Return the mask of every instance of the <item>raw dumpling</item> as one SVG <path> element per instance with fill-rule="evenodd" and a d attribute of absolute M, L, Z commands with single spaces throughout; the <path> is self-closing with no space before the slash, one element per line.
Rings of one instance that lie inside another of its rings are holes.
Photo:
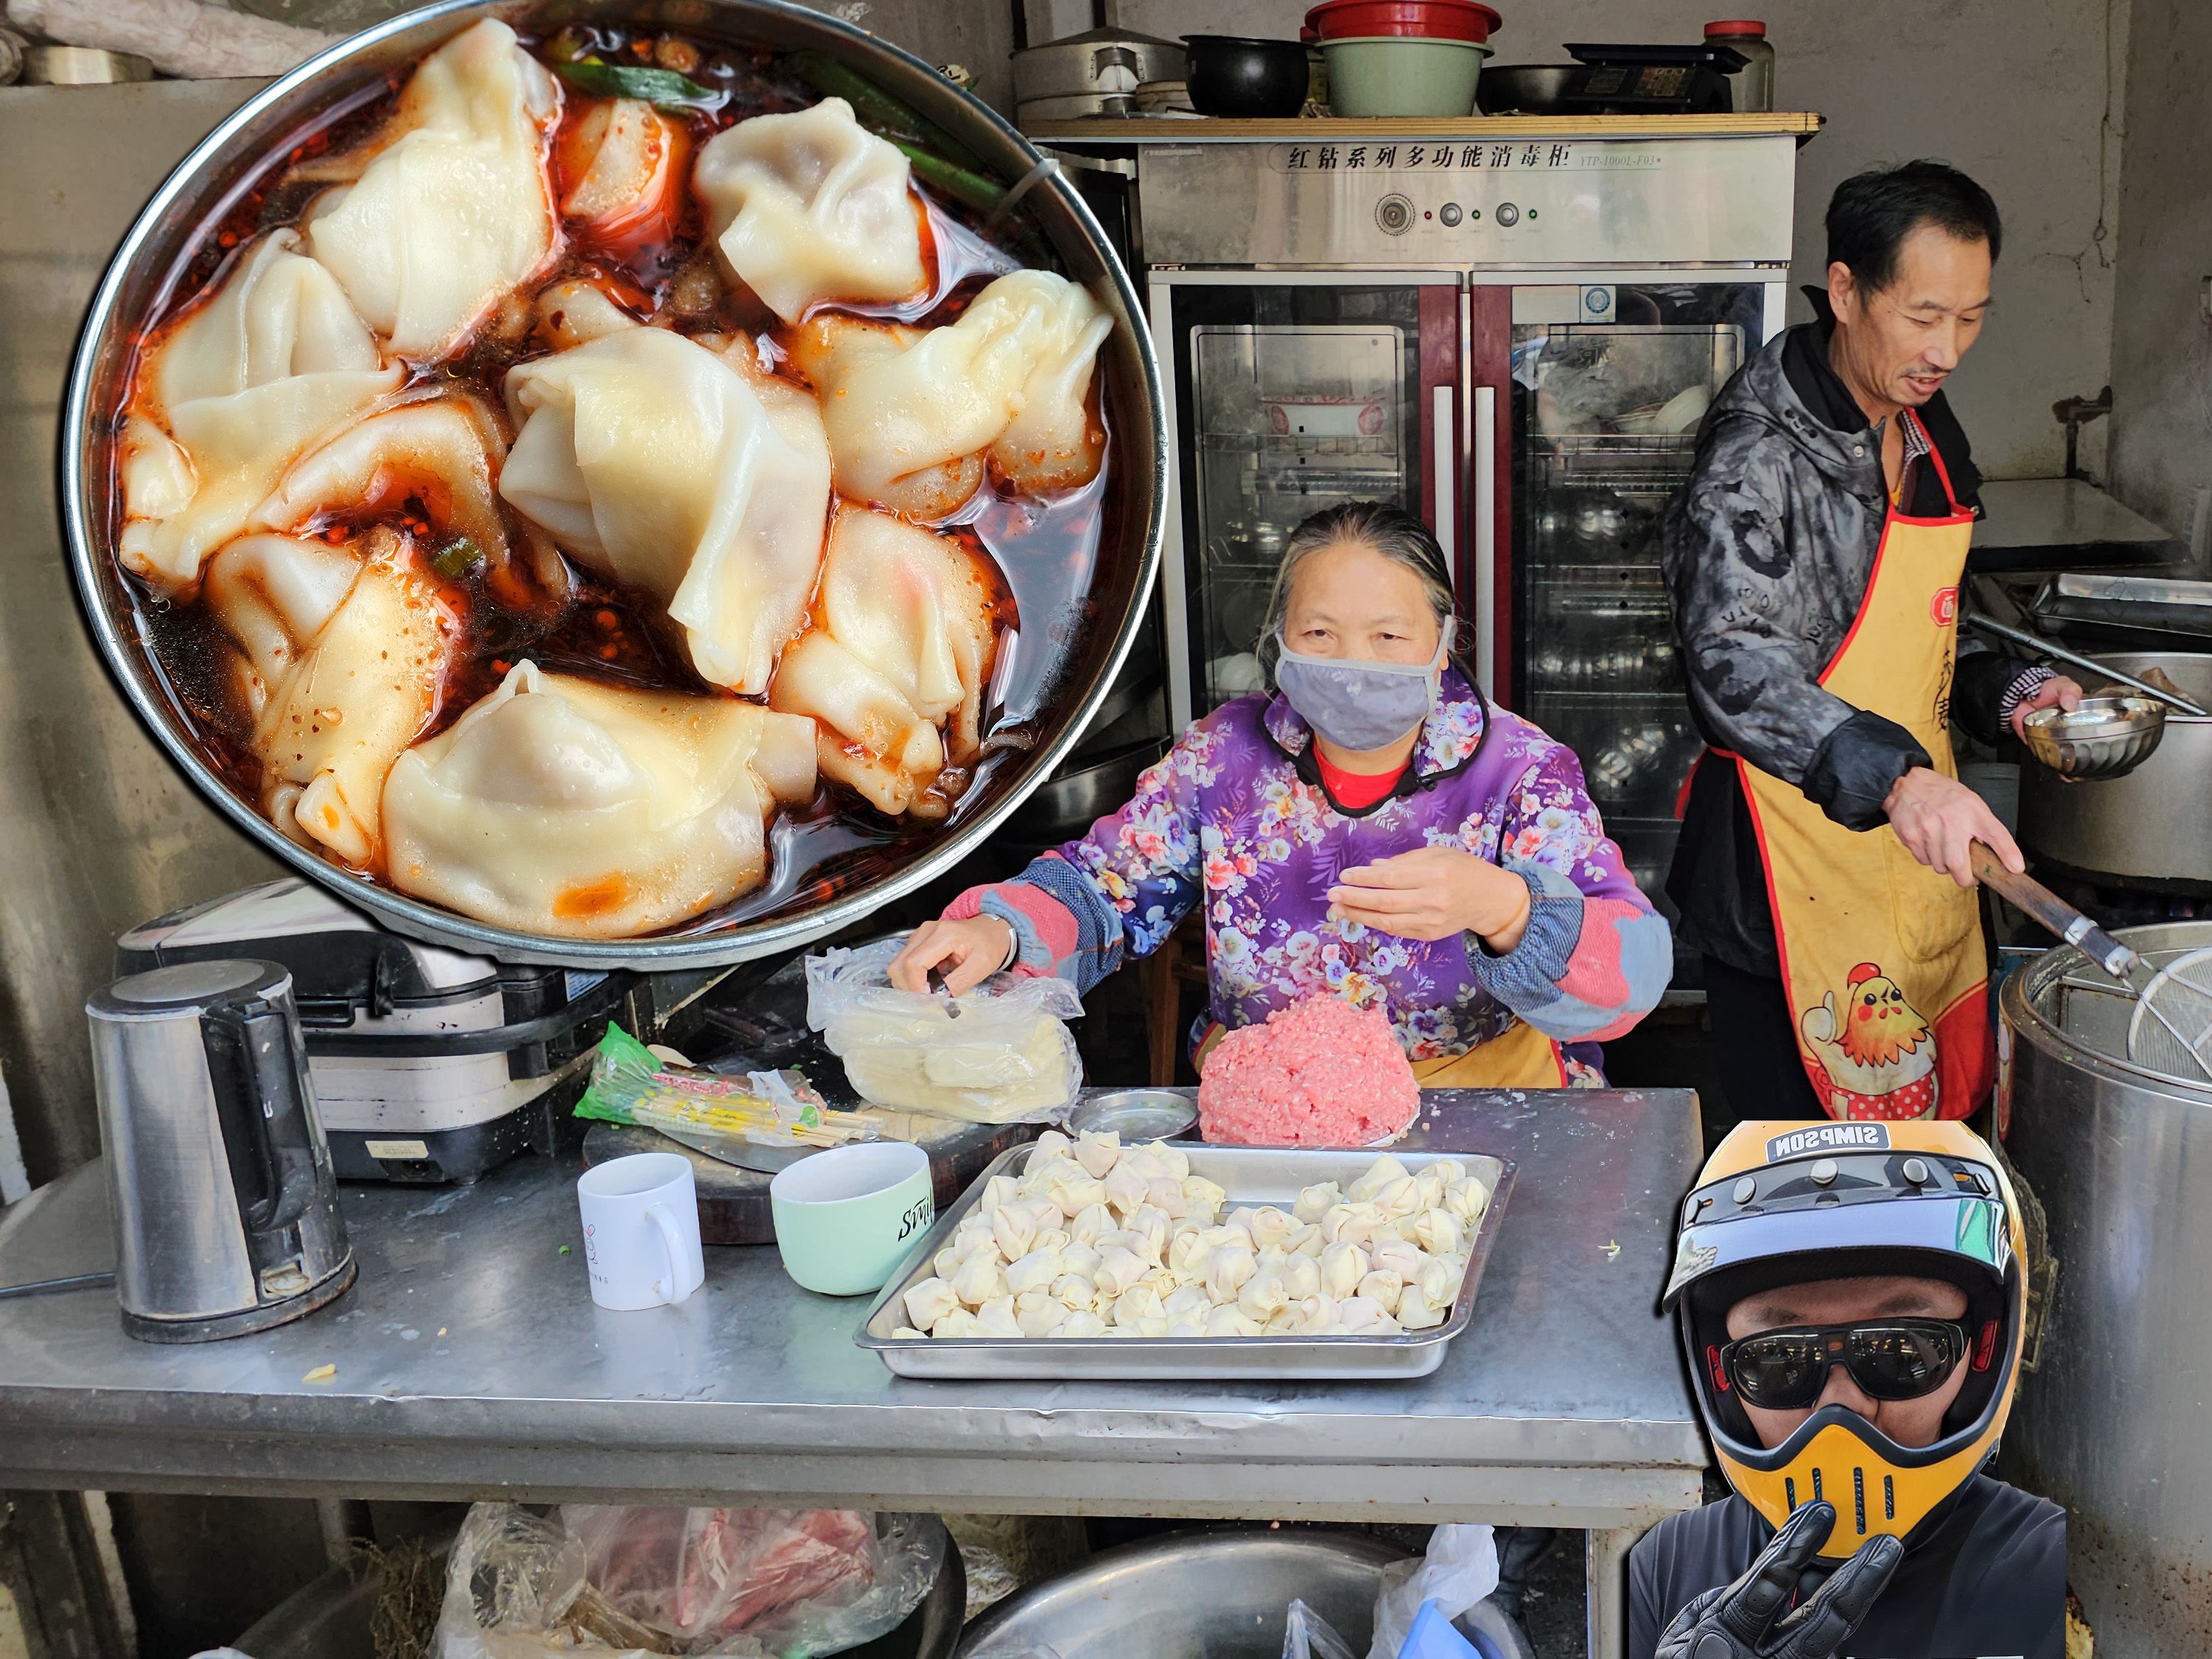
<path fill-rule="evenodd" d="M 392 765 L 431 720 L 453 653 L 457 625 L 406 538 L 380 527 L 357 550 L 278 536 L 249 536 L 233 542 L 209 562 L 208 601 L 243 649 L 248 667 L 242 678 L 246 708 L 253 720 L 251 746 L 261 763 L 261 807 L 280 830 L 299 842 L 326 848 L 352 866 L 369 867 L 380 849 L 380 798 Z"/>
<path fill-rule="evenodd" d="M 423 61 L 404 88 L 391 121 L 366 147 L 317 173 L 353 179 L 317 200 L 305 224 L 308 251 L 338 279 L 358 312 L 394 351 L 413 360 L 433 360 L 448 354 L 480 317 L 546 262 L 555 247 L 557 228 L 545 161 L 545 137 L 559 112 L 560 92 L 552 76 L 523 51 L 508 26 L 488 18 L 468 28 Z"/>
<path fill-rule="evenodd" d="M 909 161 L 896 146 L 861 128 L 846 100 L 833 96 L 799 112 L 757 116 L 738 123 L 711 139 L 701 153 L 694 179 L 707 215 L 707 232 L 727 274 L 748 285 L 781 319 L 795 323 L 818 301 L 894 301 L 918 295 L 927 283 L 915 204 L 908 192 Z"/>
<path fill-rule="evenodd" d="M 817 763 L 823 773 L 850 786 L 884 813 L 942 817 L 951 803 L 924 793 L 945 764 L 963 764 L 979 747 L 981 708 L 995 638 L 995 595 L 975 557 L 955 542 L 889 515 L 848 508 L 837 514 L 821 577 L 818 624 L 788 649 L 770 692 L 772 706 L 818 721 Z"/>
<path fill-rule="evenodd" d="M 1024 270 L 994 279 L 952 325 L 926 331 L 834 315 L 812 319 L 793 339 L 792 361 L 822 395 L 830 446 L 840 490 L 920 518 L 941 518 L 959 507 L 980 483 L 987 451 L 1018 489 L 1064 489 L 1087 482 L 1097 474 L 1104 438 L 1091 427 L 1086 398 L 1096 353 L 1111 328 L 1111 319 L 1085 289 L 1051 272 Z"/>
<path fill-rule="evenodd" d="M 194 311 L 155 350 L 120 441 L 125 516 L 120 553 L 133 572 L 168 589 L 189 586 L 209 554 L 240 532 L 248 515 L 299 452 L 400 385 L 404 369 L 382 366 L 375 341 L 329 272 L 299 252 L 296 234 L 281 229 L 249 246 L 235 261 L 214 297 Z"/>
<path fill-rule="evenodd" d="M 447 731 L 408 751 L 392 769 L 383 799 L 390 879 L 401 890 L 480 919 L 529 932 L 579 938 L 623 938 L 669 927 L 751 889 L 766 872 L 763 821 L 775 801 L 808 799 L 814 787 L 811 726 L 744 702 L 622 688 L 542 671 L 526 660 Z"/>
<path fill-rule="evenodd" d="M 804 391 L 745 370 L 746 346 L 724 357 L 666 330 L 623 328 L 569 351 L 520 365 L 507 374 L 505 396 L 521 428 L 500 480 L 501 495 L 586 564 L 658 598 L 684 633 L 691 662 L 705 679 L 750 696 L 766 690 L 779 652 L 802 625 L 821 562 L 830 491 L 830 460 L 813 400 Z"/>

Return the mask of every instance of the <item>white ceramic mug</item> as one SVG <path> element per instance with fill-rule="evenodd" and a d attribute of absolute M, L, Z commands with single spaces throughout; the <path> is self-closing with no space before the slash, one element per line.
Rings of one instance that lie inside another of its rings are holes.
<path fill-rule="evenodd" d="M 653 1152 L 623 1157 L 586 1170 L 577 1183 L 592 1295 L 599 1306 L 612 1310 L 633 1310 L 681 1303 L 703 1283 L 704 1267 L 693 1171 L 688 1158 L 675 1154 Z"/>

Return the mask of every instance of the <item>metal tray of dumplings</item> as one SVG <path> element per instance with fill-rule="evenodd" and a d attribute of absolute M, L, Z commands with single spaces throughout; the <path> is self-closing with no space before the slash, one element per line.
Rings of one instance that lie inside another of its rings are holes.
<path fill-rule="evenodd" d="M 886 1285 L 856 1334 L 857 1346 L 875 1352 L 897 1376 L 933 1379 L 1355 1381 L 1424 1376 L 1442 1364 L 1447 1344 L 1468 1327 L 1486 1263 L 1513 1188 L 1516 1164 L 1488 1155 L 1447 1152 L 1401 1152 L 1387 1147 L 1338 1151 L 1232 1147 L 1176 1141 L 1189 1160 L 1192 1175 L 1212 1181 L 1226 1192 L 1224 1212 L 1240 1206 L 1290 1207 L 1304 1186 L 1334 1180 L 1348 1187 L 1386 1154 L 1413 1173 L 1444 1158 L 1455 1159 L 1492 1189 L 1489 1202 L 1474 1231 L 1462 1284 L 1446 1320 L 1432 1328 L 1395 1335 L 1284 1336 L 1247 1338 L 899 1339 L 891 1334 L 905 1323 L 902 1295 L 932 1272 L 931 1263 L 996 1175 L 1019 1175 L 1034 1149 L 1030 1144 L 1012 1148 L 995 1160 L 946 1212 Z"/>

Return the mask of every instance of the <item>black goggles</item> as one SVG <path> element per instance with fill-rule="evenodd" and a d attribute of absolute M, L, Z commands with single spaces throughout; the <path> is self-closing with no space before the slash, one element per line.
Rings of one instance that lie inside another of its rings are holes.
<path fill-rule="evenodd" d="M 1942 1386 L 1969 1353 L 1968 1328 L 1960 1322 L 1905 1316 L 1821 1328 L 1801 1328 L 1765 1332 L 1705 1351 L 1709 1374 L 1717 1390 L 1730 1392 L 1748 1406 L 1775 1411 L 1813 1407 L 1824 1390 L 1830 1369 L 1840 1364 L 1868 1397 L 1889 1402 L 1922 1397 Z M 1995 1323 L 1984 1334 L 1984 1347 L 1994 1351 Z"/>

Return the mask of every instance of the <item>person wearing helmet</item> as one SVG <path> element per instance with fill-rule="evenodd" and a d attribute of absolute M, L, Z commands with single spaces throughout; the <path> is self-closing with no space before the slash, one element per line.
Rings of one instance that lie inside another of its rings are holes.
<path fill-rule="evenodd" d="M 1631 1659 L 1978 1659 L 1984 1655 L 2057 1659 L 2063 1654 L 2064 1513 L 1985 1474 L 2014 1398 L 2024 1337 L 2024 1231 L 2011 1188 L 1987 1143 L 1956 1122 L 1752 1122 L 1739 1125 L 1720 1144 L 1686 1200 L 1664 1304 L 1677 1317 L 1701 1414 L 1732 1497 L 1663 1522 L 1634 1547 L 1631 1559 Z"/>

